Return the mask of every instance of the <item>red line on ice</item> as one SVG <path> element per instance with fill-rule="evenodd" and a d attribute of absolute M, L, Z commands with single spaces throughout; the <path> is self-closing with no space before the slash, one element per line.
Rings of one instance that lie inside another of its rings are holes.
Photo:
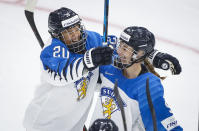
<path fill-rule="evenodd" d="M 156 36 L 156 40 L 157 38 L 158 40 L 168 44 L 173 45 L 178 47 L 183 48 L 187 50 L 190 50 L 196 53 L 197 54 L 199 54 L 199 50 L 193 47 L 189 46 L 186 45 L 181 43 L 175 42 L 171 40 L 161 37 Z M 25 5 L 25 0 L 18 0 L 12 1 L 0 0 L 0 3 L 14 5 L 20 6 L 24 7 Z M 88 17 L 84 16 L 81 17 L 86 21 L 87 21 L 99 24 L 103 24 L 103 21 L 102 21 Z M 41 7 L 37 6 L 36 9 L 41 11 L 48 12 L 52 11 L 52 9 Z M 111 23 L 108 23 L 110 24 L 108 25 L 121 30 L 125 28 L 123 26 Z"/>

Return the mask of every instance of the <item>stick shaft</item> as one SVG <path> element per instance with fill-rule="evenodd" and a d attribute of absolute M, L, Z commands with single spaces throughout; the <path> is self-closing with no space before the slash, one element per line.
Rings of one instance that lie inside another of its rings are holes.
<path fill-rule="evenodd" d="M 104 0 L 104 18 L 103 31 L 103 36 L 104 42 L 107 42 L 108 30 L 108 22 L 109 8 L 109 0 Z"/>

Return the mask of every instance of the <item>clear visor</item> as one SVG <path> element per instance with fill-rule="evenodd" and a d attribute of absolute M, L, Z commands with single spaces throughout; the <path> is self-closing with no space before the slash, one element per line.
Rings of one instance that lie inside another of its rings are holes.
<path fill-rule="evenodd" d="M 128 45 L 124 42 L 120 40 L 117 44 L 115 51 L 116 54 L 114 56 L 114 66 L 118 68 L 122 69 L 126 68 L 130 66 L 134 63 L 136 63 L 139 59 L 140 58 L 143 56 L 144 56 L 144 51 L 141 50 L 137 52 L 138 51 L 135 51 L 132 47 Z"/>

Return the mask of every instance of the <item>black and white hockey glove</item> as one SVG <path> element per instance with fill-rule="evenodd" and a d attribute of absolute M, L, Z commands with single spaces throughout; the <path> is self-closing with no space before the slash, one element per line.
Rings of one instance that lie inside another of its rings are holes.
<path fill-rule="evenodd" d="M 118 127 L 116 125 L 112 120 L 108 119 L 98 119 L 96 120 L 95 120 L 89 129 L 89 131 L 118 131 Z"/>
<path fill-rule="evenodd" d="M 166 70 L 170 69 L 173 75 L 176 75 L 181 73 L 181 66 L 177 58 L 174 57 L 169 54 L 160 52 L 157 50 L 153 50 L 155 51 L 151 53 L 149 57 L 150 62 L 154 65 L 154 67 L 161 69 Z"/>
<path fill-rule="evenodd" d="M 84 64 L 89 71 L 91 71 L 95 69 L 97 67 L 101 65 L 108 65 L 112 63 L 112 59 L 113 49 L 112 49 L 109 47 L 96 47 L 98 48 L 93 48 L 87 51 L 84 55 Z"/>

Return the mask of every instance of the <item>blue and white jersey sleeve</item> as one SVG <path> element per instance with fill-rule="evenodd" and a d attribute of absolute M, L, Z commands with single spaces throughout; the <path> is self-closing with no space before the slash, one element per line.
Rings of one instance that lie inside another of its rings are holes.
<path fill-rule="evenodd" d="M 156 115 L 156 119 L 157 127 L 158 131 L 179 131 L 183 130 L 179 125 L 178 121 L 176 120 L 171 111 L 171 110 L 166 103 L 164 97 L 164 90 L 159 78 L 150 73 L 146 73 L 145 76 L 149 78 L 149 84 L 150 92 L 152 100 L 153 105 L 155 110 Z M 136 99 L 138 100 L 139 104 L 140 110 L 145 127 L 147 131 L 153 131 L 153 125 L 152 118 L 150 110 L 148 103 L 146 94 L 146 90 L 143 89 L 143 87 L 145 88 L 146 87 L 145 84 L 143 84 L 139 83 L 141 84 L 138 89 L 138 94 Z"/>
<path fill-rule="evenodd" d="M 44 71 L 45 80 L 46 80 L 50 83 L 57 86 L 61 85 L 62 86 L 70 83 L 75 81 L 79 79 L 84 75 L 88 74 L 88 72 L 85 73 L 85 69 L 83 63 L 83 55 L 74 54 L 69 52 L 65 44 L 58 40 L 54 38 L 49 46 L 45 47 L 42 51 L 40 57 L 41 60 L 43 65 Z"/>
<path fill-rule="evenodd" d="M 86 31 L 87 35 L 86 45 L 86 49 L 88 50 L 92 48 L 97 48 L 95 47 L 103 46 L 102 42 L 102 38 L 99 33 L 91 31 Z"/>

